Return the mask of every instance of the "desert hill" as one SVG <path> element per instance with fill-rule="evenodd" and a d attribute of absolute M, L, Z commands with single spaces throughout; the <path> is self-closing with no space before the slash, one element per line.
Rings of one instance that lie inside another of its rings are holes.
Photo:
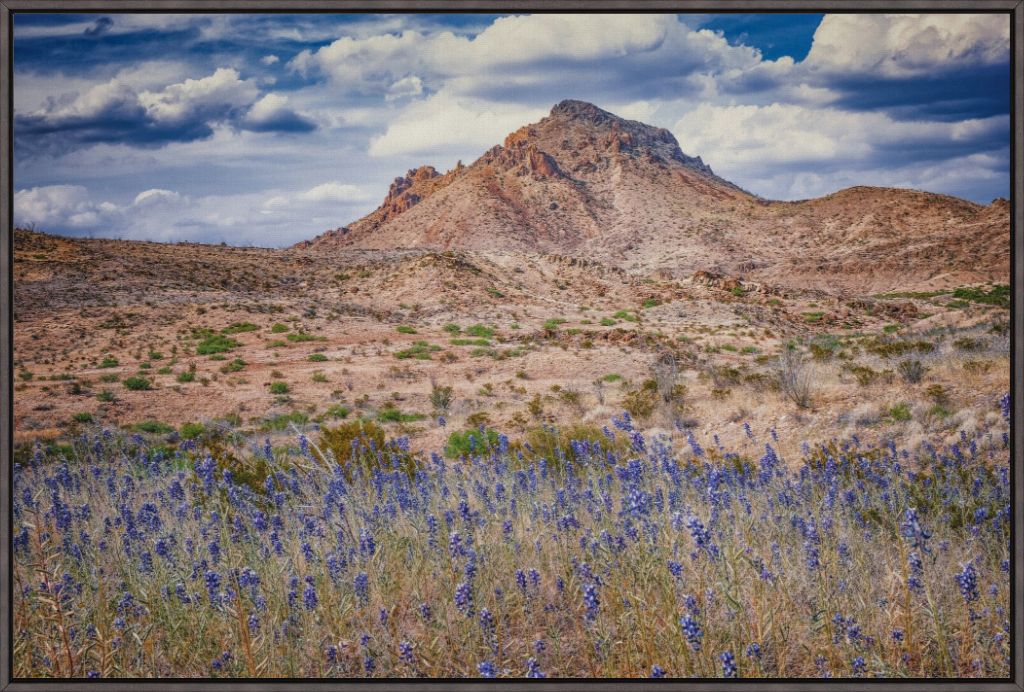
<path fill-rule="evenodd" d="M 589 258 L 641 274 L 683 279 L 703 270 L 758 282 L 859 294 L 901 289 L 922 289 L 1007 278 L 1009 269 L 1005 249 L 1009 231 L 1009 208 L 999 200 L 987 206 L 952 197 L 903 189 L 853 187 L 824 197 L 797 202 L 772 202 L 755 196 L 718 176 L 700 158 L 686 155 L 670 131 L 617 117 L 589 103 L 569 100 L 557 104 L 543 121 L 520 128 L 467 167 L 461 164 L 444 174 L 426 165 L 395 179 L 382 205 L 364 218 L 299 245 L 308 250 L 411 248 L 550 253 Z"/>

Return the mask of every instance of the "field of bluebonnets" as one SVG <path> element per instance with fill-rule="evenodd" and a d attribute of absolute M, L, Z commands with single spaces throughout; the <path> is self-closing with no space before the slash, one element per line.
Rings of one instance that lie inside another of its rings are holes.
<path fill-rule="evenodd" d="M 1004 397 L 1002 423 L 941 449 L 926 445 L 913 454 L 884 439 L 876 447 L 854 439 L 803 450 L 800 461 L 779 458 L 774 431 L 752 431 L 739 450 L 681 435 L 682 449 L 635 429 L 628 415 L 613 420 L 601 440 L 572 441 L 551 430 L 552 447 L 539 451 L 490 432 L 479 434 L 462 460 L 414 457 L 401 439 L 384 442 L 373 435 L 296 434 L 293 447 L 152 448 L 140 438 L 96 429 L 56 456 L 39 451 L 23 458 L 14 470 L 14 660 L 16 676 L 101 677 L 169 676 L 592 677 L 1005 677 L 1009 671 L 1009 398 Z"/>

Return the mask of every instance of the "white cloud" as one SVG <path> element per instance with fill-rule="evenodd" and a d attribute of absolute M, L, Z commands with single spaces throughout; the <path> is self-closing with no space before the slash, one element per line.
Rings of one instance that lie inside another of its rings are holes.
<path fill-rule="evenodd" d="M 280 59 L 277 55 L 269 54 L 262 57 L 260 61 L 263 65 L 270 66 L 279 63 Z"/>
<path fill-rule="evenodd" d="M 299 193 L 278 189 L 230 195 L 210 195 L 191 197 L 171 190 L 155 188 L 139 192 L 130 203 L 120 205 L 106 201 L 96 202 L 83 185 L 57 185 L 18 190 L 14 200 L 16 226 L 33 225 L 39 229 L 57 233 L 90 234 L 145 240 L 167 241 L 183 239 L 269 246 L 289 245 L 363 214 L 369 196 L 366 190 L 350 184 L 328 181 Z"/>
<path fill-rule="evenodd" d="M 1009 14 L 937 14 L 915 15 L 835 14 L 825 16 L 815 34 L 812 47 L 804 63 L 810 68 L 849 74 L 853 72 L 872 73 L 890 77 L 908 77 L 934 74 L 936 68 L 989 64 L 1006 61 L 1009 53 Z"/>
<path fill-rule="evenodd" d="M 199 79 L 188 79 L 183 82 L 171 85 L 158 92 L 145 91 L 139 94 L 138 100 L 156 120 L 178 121 L 203 113 L 222 112 L 226 109 L 237 109 L 247 106 L 255 101 L 259 93 L 258 87 L 251 80 L 242 80 L 237 70 L 230 68 L 218 68 L 212 75 Z"/>
<path fill-rule="evenodd" d="M 547 114 L 546 109 L 500 105 L 476 99 L 455 97 L 446 91 L 412 104 L 393 119 L 383 134 L 371 140 L 369 151 L 371 156 L 380 157 L 448 152 L 465 152 L 474 159 L 487 148 L 501 142 L 508 133 L 527 123 L 535 121 Z"/>
<path fill-rule="evenodd" d="M 956 122 L 930 121 L 899 121 L 879 112 L 856 112 L 777 103 L 768 105 L 711 106 L 705 103 L 682 117 L 672 128 L 684 150 L 698 152 L 716 173 L 764 196 L 785 199 L 838 190 L 840 178 L 846 184 L 881 184 L 876 171 L 914 166 L 921 171 L 929 170 L 928 178 L 914 178 L 922 188 L 937 177 L 931 167 L 940 161 L 963 156 L 960 145 L 967 149 L 989 146 L 1010 130 L 1007 115 Z M 952 169 L 946 177 L 965 174 L 963 170 Z M 982 164 L 976 159 L 974 168 Z"/>
<path fill-rule="evenodd" d="M 306 201 L 319 202 L 327 201 L 348 202 L 367 201 L 370 197 L 366 191 L 355 185 L 331 181 L 316 186 L 298 195 L 298 199 Z"/>
<path fill-rule="evenodd" d="M 399 99 L 404 97 L 417 96 L 423 94 L 423 83 L 421 79 L 415 75 L 411 75 L 398 80 L 389 87 L 385 96 L 385 100 L 390 101 Z"/>

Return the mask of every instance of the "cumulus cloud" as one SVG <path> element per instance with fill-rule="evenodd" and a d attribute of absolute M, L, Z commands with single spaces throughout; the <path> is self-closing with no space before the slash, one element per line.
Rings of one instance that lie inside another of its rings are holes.
<path fill-rule="evenodd" d="M 15 194 L 15 225 L 71 235 L 94 235 L 156 241 L 190 240 L 266 246 L 289 245 L 338 224 L 337 217 L 348 218 L 349 214 L 360 213 L 369 197 L 366 190 L 353 185 L 330 181 L 299 192 L 272 189 L 251 193 L 191 197 L 171 190 L 156 188 L 140 191 L 130 203 L 118 204 L 107 201 L 95 201 L 86 187 L 77 185 L 52 185 L 19 190 Z"/>
<path fill-rule="evenodd" d="M 685 17 L 652 14 L 480 16 L 477 21 L 422 15 L 378 15 L 329 19 L 307 16 L 114 14 L 109 24 L 96 15 L 52 21 L 36 16 L 16 25 L 15 134 L 16 180 L 25 184 L 14 202 L 42 225 L 76 232 L 109 227 L 152 236 L 156 228 L 197 238 L 236 234 L 263 245 L 283 227 L 309 234 L 353 220 L 373 207 L 394 175 L 413 165 L 471 161 L 510 132 L 542 117 L 563 98 L 585 99 L 622 116 L 673 129 L 687 154 L 700 155 L 725 177 L 766 197 L 793 198 L 825 193 L 853 184 L 888 184 L 932 189 L 982 200 L 1008 193 L 1009 23 L 1001 15 L 827 15 L 816 30 L 806 26 L 807 57 L 768 60 L 740 36 L 689 26 Z M 86 189 L 68 181 L 115 191 L 119 203 L 91 201 Z M 160 61 L 138 59 L 156 53 Z"/>
<path fill-rule="evenodd" d="M 1009 54 L 1010 24 L 1008 15 L 990 14 L 938 14 L 916 15 L 836 14 L 825 16 L 815 34 L 811 49 L 804 63 L 812 69 L 848 75 L 855 72 L 902 78 L 934 75 L 936 69 L 960 69 L 971 66 L 1005 63 Z"/>
<path fill-rule="evenodd" d="M 383 134 L 371 140 L 369 150 L 370 156 L 383 157 L 410 154 L 449 154 L 460 151 L 474 158 L 484 150 L 503 140 L 504 136 L 524 124 L 538 119 L 546 115 L 546 110 L 505 104 L 498 105 L 471 98 L 461 98 L 442 91 L 427 99 L 415 102 L 394 118 Z"/>
<path fill-rule="evenodd" d="M 23 114 L 16 114 L 16 134 L 24 145 L 23 150 L 32 151 L 42 146 L 62 150 L 79 145 L 106 142 L 126 142 L 136 146 L 161 146 L 173 141 L 189 141 L 211 137 L 216 126 L 222 123 L 259 132 L 308 132 L 316 129 L 316 124 L 309 118 L 287 107 L 287 97 L 275 94 L 261 95 L 255 80 L 242 78 L 235 68 L 219 68 L 206 77 L 185 80 L 156 89 L 138 89 L 135 72 L 128 72 L 79 93 L 48 100 L 39 109 Z"/>
<path fill-rule="evenodd" d="M 240 123 L 244 129 L 260 132 L 276 131 L 281 132 L 308 132 L 317 128 L 316 123 L 310 118 L 295 111 L 288 107 L 288 97 L 280 94 L 269 93 L 256 101 Z"/>
<path fill-rule="evenodd" d="M 847 111 L 777 103 L 764 106 L 745 105 L 727 106 L 702 105 L 682 117 L 672 128 L 684 149 L 698 152 L 719 174 L 764 196 L 784 198 L 804 197 L 812 190 L 821 193 L 837 190 L 836 175 L 853 184 L 881 184 L 876 171 L 916 166 L 928 172 L 928 180 L 935 177 L 931 167 L 941 162 L 999 148 L 1009 137 L 1010 117 L 1001 116 L 957 122 L 896 120 L 883 113 Z M 902 175 L 903 186 L 927 188 L 926 179 Z M 989 161 L 993 173 L 1003 171 L 1005 162 Z"/>

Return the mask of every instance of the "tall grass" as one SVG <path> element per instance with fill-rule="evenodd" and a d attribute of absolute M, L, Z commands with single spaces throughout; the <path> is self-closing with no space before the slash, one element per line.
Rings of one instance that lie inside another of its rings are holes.
<path fill-rule="evenodd" d="M 872 447 L 856 439 L 805 450 L 801 461 L 779 459 L 773 432 L 728 452 L 690 437 L 685 449 L 672 449 L 665 437 L 644 437 L 626 416 L 606 431 L 608 444 L 587 440 L 539 457 L 500 436 L 458 463 L 431 454 L 411 474 L 404 442 L 354 441 L 351 451 L 376 463 L 339 465 L 304 437 L 288 452 L 269 446 L 237 451 L 270 469 L 266 482 L 250 489 L 188 442 L 170 455 L 147 447 L 141 439 L 104 431 L 76 440 L 72 453 L 56 459 L 40 451 L 15 467 L 14 667 L 17 677 L 322 676 L 775 677 L 862 676 L 1005 677 L 1009 670 L 1009 455 L 1004 426 L 964 438 L 955 446 L 910 454 L 891 442 Z"/>

